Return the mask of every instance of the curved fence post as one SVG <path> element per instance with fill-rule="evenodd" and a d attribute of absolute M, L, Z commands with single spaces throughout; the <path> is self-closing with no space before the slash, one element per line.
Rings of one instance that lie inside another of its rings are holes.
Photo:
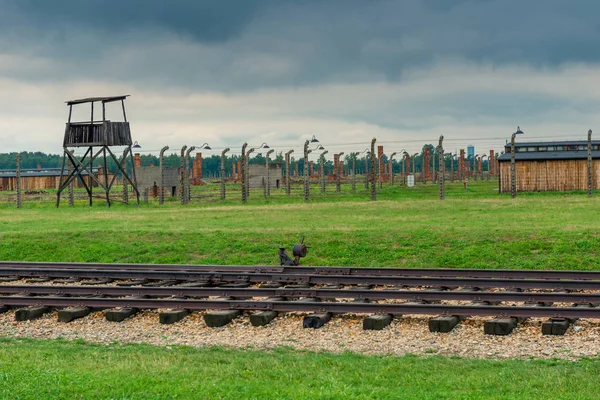
<path fill-rule="evenodd" d="M 309 169 L 308 164 L 308 156 L 311 151 L 308 147 L 310 142 L 306 139 L 304 146 L 304 167 L 303 165 L 304 173 L 304 198 L 306 202 L 310 202 L 310 195 L 309 180 L 310 178 L 308 170 Z"/>
<path fill-rule="evenodd" d="M 371 172 L 372 170 L 371 177 L 371 200 L 374 201 L 376 200 L 376 167 L 377 169 L 376 160 L 375 148 L 376 138 L 373 138 L 371 142 Z"/>
<path fill-rule="evenodd" d="M 290 165 L 290 161 L 291 155 L 294 151 L 295 150 L 290 150 L 285 154 L 286 172 L 286 195 L 290 196 L 291 192 L 291 184 L 290 179 L 291 181 Z"/>
<path fill-rule="evenodd" d="M 247 202 L 246 183 L 247 178 L 246 173 L 246 151 L 247 143 L 242 144 L 241 155 L 241 162 L 240 166 L 242 170 L 237 172 L 241 174 L 241 184 L 242 202 L 245 203 Z"/>
<path fill-rule="evenodd" d="M 169 149 L 169 146 L 165 146 L 160 150 L 159 157 L 159 175 L 160 173 L 159 182 L 159 205 L 163 205 L 164 203 L 164 155 L 165 151 Z"/>
<path fill-rule="evenodd" d="M 185 204 L 189 203 L 191 199 L 190 173 L 189 164 L 189 156 L 192 150 L 193 151 L 196 147 L 194 146 L 190 146 L 186 152 L 184 161 L 185 163 L 185 169 L 184 167 L 185 175 L 185 180 L 184 178 L 185 188 L 184 192 L 185 194 Z M 202 178 L 201 176 L 200 179 Z"/>
<path fill-rule="evenodd" d="M 179 173 L 180 187 L 180 199 L 182 204 L 186 204 L 185 201 L 185 150 L 187 149 L 187 145 L 184 145 L 181 150 L 180 157 L 180 169 Z"/>
<path fill-rule="evenodd" d="M 445 200 L 445 163 L 444 159 L 443 140 L 444 138 L 442 134 L 439 139 L 438 151 L 439 161 L 439 194 L 440 200 Z"/>
<path fill-rule="evenodd" d="M 226 148 L 222 151 L 221 155 L 220 164 L 220 192 L 221 198 L 223 201 L 226 197 L 225 176 L 225 160 L 226 156 L 225 155 L 230 149 L 231 148 Z"/>
<path fill-rule="evenodd" d="M 24 152 L 19 152 L 16 157 L 16 190 L 17 194 L 16 203 L 17 208 L 22 208 L 22 194 L 21 173 L 21 156 Z"/>

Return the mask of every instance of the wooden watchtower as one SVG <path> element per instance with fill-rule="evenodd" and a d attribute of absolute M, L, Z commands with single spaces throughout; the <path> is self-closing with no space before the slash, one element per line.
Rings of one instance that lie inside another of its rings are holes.
<path fill-rule="evenodd" d="M 135 163 L 133 158 L 130 126 L 127 120 L 124 103 L 127 95 L 109 97 L 96 97 L 67 101 L 69 109 L 69 115 L 63 142 L 64 154 L 57 196 L 56 208 L 60 205 L 61 192 L 75 179 L 79 179 L 88 194 L 90 206 L 92 205 L 93 195 L 93 187 L 97 186 L 103 190 L 108 206 L 110 206 L 110 199 L 109 194 L 117 176 L 115 173 L 109 182 L 107 163 L 107 158 L 111 156 L 123 177 L 123 184 L 131 184 L 136 195 L 138 205 L 140 201 L 135 172 Z M 112 122 L 106 118 L 106 103 L 121 101 L 123 116 L 123 122 Z M 89 103 L 91 111 L 90 121 L 78 122 L 71 121 L 73 106 L 77 106 Z M 94 106 L 97 103 L 101 103 L 102 120 L 94 120 Z M 125 147 L 120 161 L 117 158 L 110 147 Z M 86 148 L 83 156 L 79 157 L 74 154 L 75 148 Z M 98 177 L 93 173 L 94 163 L 98 163 L 103 170 L 98 173 Z M 127 163 L 131 162 L 131 174 L 127 173 Z M 72 168 L 65 169 L 67 161 Z"/>

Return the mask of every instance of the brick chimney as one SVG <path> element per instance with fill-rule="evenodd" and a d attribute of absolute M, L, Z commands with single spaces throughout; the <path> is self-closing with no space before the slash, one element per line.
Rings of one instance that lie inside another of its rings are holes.
<path fill-rule="evenodd" d="M 139 153 L 135 153 L 134 155 L 135 165 L 137 167 L 141 167 L 141 158 Z"/>

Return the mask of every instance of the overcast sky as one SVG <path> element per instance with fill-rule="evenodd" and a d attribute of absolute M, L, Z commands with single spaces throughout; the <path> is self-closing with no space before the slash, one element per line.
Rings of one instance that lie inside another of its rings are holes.
<path fill-rule="evenodd" d="M 61 152 L 64 127 L 69 112 L 63 101 L 92 96 L 131 94 L 126 104 L 134 138 L 147 151 L 208 143 L 215 148 L 230 147 L 237 153 L 245 140 L 253 147 L 266 142 L 278 151 L 294 148 L 299 153 L 304 140 L 315 135 L 331 153 L 339 151 L 362 151 L 374 136 L 387 152 L 404 150 L 415 151 L 445 135 L 445 148 L 450 152 L 473 144 L 479 152 L 500 148 L 519 124 L 526 134 L 519 139 L 585 139 L 589 128 L 600 132 L 600 18 L 600 3 L 596 0 L 406 0 L 390 1 L 326 0 L 316 1 L 256 0 L 0 0 L 0 152 L 21 151 Z M 76 115 L 89 118 L 88 108 Z M 116 112 L 107 116 L 118 120 Z"/>

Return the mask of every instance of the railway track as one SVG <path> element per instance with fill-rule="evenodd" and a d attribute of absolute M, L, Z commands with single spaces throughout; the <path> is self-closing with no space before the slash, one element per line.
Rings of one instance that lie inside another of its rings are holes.
<path fill-rule="evenodd" d="M 336 314 L 369 314 L 364 321 L 365 328 L 382 329 L 397 315 L 439 315 L 429 321 L 430 330 L 448 332 L 464 318 L 471 316 L 496 317 L 485 324 L 486 333 L 507 334 L 524 318 L 536 317 L 550 318 L 541 326 L 544 333 L 563 334 L 573 320 L 580 318 L 600 319 L 600 273 L 585 271 L 541 271 L 422 269 L 295 267 L 253 267 L 219 266 L 48 263 L 22 263 L 0 262 L 0 277 L 18 279 L 46 278 L 51 280 L 72 279 L 137 280 L 125 286 L 42 285 L 0 285 L 0 311 L 8 312 L 11 308 L 28 307 L 17 311 L 16 318 L 32 319 L 59 307 L 65 321 L 86 315 L 95 310 L 112 308 L 113 320 L 122 320 L 114 314 L 130 316 L 141 309 L 172 309 L 161 313 L 161 321 L 175 322 L 193 311 L 218 310 L 204 314 L 209 326 L 220 326 L 243 314 L 259 315 L 266 324 L 282 312 L 306 312 L 314 314 L 305 317 L 305 326 L 320 327 Z M 147 283 L 158 287 L 133 286 L 141 283 Z"/>
<path fill-rule="evenodd" d="M 268 273 L 298 274 L 305 275 L 315 274 L 322 275 L 358 275 L 374 276 L 457 277 L 527 279 L 567 279 L 600 280 L 600 271 L 546 270 L 521 270 L 499 269 L 495 270 L 483 269 L 423 268 L 382 268 L 320 267 L 280 266 L 243 266 L 168 264 L 137 264 L 79 263 L 37 262 L 14 262 L 0 261 L 0 268 L 29 269 L 43 268 L 56 269 L 82 269 L 103 271 L 112 270 L 133 271 L 137 270 L 146 271 L 180 271 L 203 272 Z"/>

